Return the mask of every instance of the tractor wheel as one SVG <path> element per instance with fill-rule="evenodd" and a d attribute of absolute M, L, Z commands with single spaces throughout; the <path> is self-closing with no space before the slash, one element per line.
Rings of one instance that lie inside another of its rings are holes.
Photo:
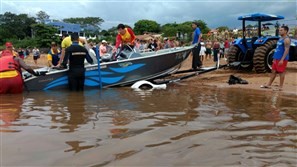
<path fill-rule="evenodd" d="M 269 41 L 263 45 L 257 48 L 255 51 L 253 59 L 255 69 L 257 73 L 260 73 L 271 72 L 273 56 L 276 47 L 277 41 L 278 40 L 273 40 Z"/>
<path fill-rule="evenodd" d="M 232 63 L 236 61 L 237 59 L 237 54 L 239 50 L 239 48 L 235 46 L 231 46 L 229 49 L 227 56 L 228 54 L 227 59 L 228 57 L 228 63 Z"/>
<path fill-rule="evenodd" d="M 227 56 L 228 54 L 228 62 L 229 64 L 235 62 L 241 62 L 243 60 L 244 54 L 239 48 L 235 46 L 231 46 L 229 49 Z M 251 64 L 240 64 L 239 67 L 235 67 L 234 69 L 238 69 L 245 70 L 249 71 L 252 70 L 253 66 L 252 62 Z"/>

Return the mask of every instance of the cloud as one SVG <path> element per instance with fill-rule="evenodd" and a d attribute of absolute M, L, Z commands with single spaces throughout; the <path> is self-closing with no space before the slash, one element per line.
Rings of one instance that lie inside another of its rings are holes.
<path fill-rule="evenodd" d="M 168 23 L 178 22 L 178 23 L 200 19 L 206 22 L 210 28 L 215 28 L 219 26 L 227 26 L 231 28 L 240 27 L 241 22 L 237 20 L 238 16 L 249 13 L 258 13 L 256 12 L 269 13 L 283 15 L 287 19 L 294 19 L 296 16 L 296 2 L 291 0 L 285 0 L 281 1 L 273 0 L 193 0 L 114 0 L 107 1 L 99 0 L 42 0 L 38 1 L 32 0 L 1 0 L 1 13 L 9 11 L 13 13 L 26 13 L 33 16 L 40 10 L 45 11 L 53 19 L 60 19 L 72 17 L 101 17 L 105 22 L 101 25 L 104 30 L 121 23 L 127 24 L 133 27 L 135 22 L 142 19 L 146 19 L 153 20 L 162 25 Z M 286 19 L 282 22 L 286 23 Z"/>

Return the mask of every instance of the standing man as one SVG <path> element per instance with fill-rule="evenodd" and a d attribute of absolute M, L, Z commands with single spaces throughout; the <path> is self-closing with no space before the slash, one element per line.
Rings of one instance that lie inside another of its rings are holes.
<path fill-rule="evenodd" d="M 93 61 L 89 54 L 87 49 L 80 45 L 79 44 L 79 36 L 77 33 L 73 33 L 71 36 L 72 45 L 65 49 L 65 56 L 62 63 L 62 67 L 66 67 L 66 65 L 69 59 L 68 83 L 69 89 L 69 90 L 74 91 L 72 90 L 81 91 L 84 89 L 85 73 L 84 61 L 85 59 L 92 65 Z"/>
<path fill-rule="evenodd" d="M 192 27 L 194 31 L 193 34 L 193 40 L 192 45 L 196 45 L 195 46 L 192 50 L 193 57 L 192 62 L 192 69 L 195 70 L 198 68 L 201 68 L 202 64 L 200 60 L 199 54 L 200 54 L 201 45 L 200 43 L 202 35 L 199 26 L 198 28 L 198 23 L 196 22 L 192 22 Z"/>
<path fill-rule="evenodd" d="M 33 59 L 36 66 L 37 66 L 37 61 L 40 57 L 40 52 L 38 48 L 34 47 L 34 49 L 32 51 L 33 55 Z"/>
<path fill-rule="evenodd" d="M 120 24 L 117 26 L 118 34 L 116 38 L 116 43 L 114 51 L 114 52 L 119 48 L 120 44 L 123 50 L 124 49 L 130 50 L 130 48 L 125 45 L 129 45 L 133 50 L 134 46 L 134 41 L 136 38 L 136 37 L 132 29 L 131 28 L 127 28 L 124 26 L 126 25 Z"/>
<path fill-rule="evenodd" d="M 64 59 L 65 53 L 66 48 L 67 48 L 72 45 L 72 41 L 70 36 L 67 34 L 62 34 L 61 51 L 61 55 L 59 64 L 61 64 Z M 86 39 L 80 38 L 79 39 L 79 45 L 83 46 L 87 44 L 87 43 Z"/>
<path fill-rule="evenodd" d="M 70 36 L 67 34 L 62 34 L 61 40 L 62 38 L 61 46 L 62 50 L 61 48 L 61 55 L 59 63 L 60 65 L 64 59 L 65 55 L 65 49 L 70 46 L 71 46 L 72 42 Z"/>
<path fill-rule="evenodd" d="M 212 42 L 208 39 L 206 43 L 206 59 L 211 59 L 212 51 Z"/>
<path fill-rule="evenodd" d="M 225 51 L 224 56 L 225 59 L 226 57 L 226 56 L 228 53 L 230 45 L 228 40 L 226 37 L 224 44 Z"/>
<path fill-rule="evenodd" d="M 280 83 L 279 88 L 280 92 L 282 90 L 285 77 L 285 71 L 289 57 L 289 53 L 290 45 L 291 42 L 290 39 L 287 34 L 288 34 L 289 28 L 286 26 L 281 26 L 281 27 L 279 30 L 280 38 L 277 43 L 277 47 L 276 48 L 273 56 L 272 73 L 271 72 L 269 83 L 266 85 L 262 85 L 261 88 L 271 88 L 271 86 L 273 82 L 276 77 L 276 74 L 279 73 L 280 75 Z"/>

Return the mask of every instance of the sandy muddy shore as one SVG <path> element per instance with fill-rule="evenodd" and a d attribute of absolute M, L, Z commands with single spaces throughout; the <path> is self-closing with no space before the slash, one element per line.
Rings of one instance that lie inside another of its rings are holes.
<path fill-rule="evenodd" d="M 266 84 L 269 80 L 270 73 L 258 74 L 254 71 L 250 72 L 245 72 L 237 70 L 233 70 L 227 68 L 221 69 L 207 73 L 194 77 L 181 81 L 188 84 L 191 83 L 198 85 L 211 86 L 222 88 L 250 89 L 265 91 L 278 91 L 279 79 L 278 75 L 273 84 L 272 89 L 266 89 L 260 88 L 261 85 Z M 284 85 L 282 93 L 289 94 L 297 95 L 297 62 L 289 62 L 288 64 L 286 76 Z M 227 82 L 230 75 L 234 75 L 248 81 L 248 84 L 241 84 L 229 85 Z M 42 54 L 40 59 L 38 59 L 38 67 L 42 67 L 47 66 L 46 54 Z M 190 55 L 188 59 L 184 62 L 181 69 L 183 70 L 191 68 L 192 56 Z M 37 68 L 34 64 L 32 55 L 31 55 L 25 59 L 25 62 L 32 66 L 33 68 Z M 203 66 L 214 66 L 214 62 L 209 59 L 204 61 Z M 221 64 L 225 64 L 227 62 L 223 59 L 221 59 Z"/>
<path fill-rule="evenodd" d="M 206 85 L 224 88 L 250 89 L 265 91 L 278 91 L 279 81 L 279 77 L 278 75 L 272 85 L 272 89 L 266 89 L 260 88 L 260 86 L 268 83 L 270 77 L 270 73 L 261 74 L 257 74 L 255 71 L 247 72 L 225 68 L 226 69 L 221 69 L 188 79 L 186 82 L 192 82 L 198 85 Z M 283 88 L 282 92 L 286 94 L 290 94 L 297 95 L 297 62 L 289 62 L 288 64 L 287 71 Z M 248 81 L 248 84 L 240 84 L 230 85 L 227 83 L 230 75 L 236 76 Z M 192 56 L 191 56 L 183 63 L 182 69 L 187 69 L 191 68 Z M 214 62 L 211 60 L 207 60 L 203 62 L 203 66 L 214 66 Z M 225 64 L 227 62 L 221 58 L 221 64 Z"/>

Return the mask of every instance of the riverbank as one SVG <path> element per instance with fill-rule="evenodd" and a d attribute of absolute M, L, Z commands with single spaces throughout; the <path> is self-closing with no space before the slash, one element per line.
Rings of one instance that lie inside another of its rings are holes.
<path fill-rule="evenodd" d="M 279 91 L 279 77 L 278 75 L 272 85 L 272 89 L 264 89 L 259 87 L 268 83 L 270 77 L 270 73 L 259 74 L 254 71 L 250 72 L 245 72 L 237 70 L 232 70 L 227 68 L 225 69 L 221 69 L 199 76 L 188 79 L 186 82 L 191 82 L 201 86 L 202 85 L 212 86 L 222 88 L 248 89 L 263 91 Z M 297 95 L 297 62 L 288 62 L 287 72 L 285 78 L 285 82 L 283 88 L 282 93 L 289 94 Z M 230 75 L 234 75 L 234 76 L 242 78 L 244 80 L 248 81 L 248 84 L 240 84 L 230 85 L 227 83 Z M 188 59 L 182 64 L 182 69 L 191 69 L 192 58 L 191 54 Z M 214 62 L 209 59 L 204 61 L 203 66 L 207 67 L 210 66 L 214 66 Z M 223 59 L 221 59 L 221 64 L 225 64 L 227 62 Z"/>
<path fill-rule="evenodd" d="M 279 79 L 278 75 L 273 84 L 272 89 L 266 89 L 260 88 L 260 86 L 266 84 L 269 80 L 270 73 L 258 74 L 254 71 L 250 72 L 245 72 L 237 70 L 233 70 L 227 68 L 221 69 L 211 72 L 195 77 L 190 78 L 182 81 L 188 84 L 194 84 L 198 86 L 212 86 L 222 88 L 246 89 L 250 89 L 264 91 L 278 91 Z M 288 64 L 286 76 L 285 81 L 283 88 L 282 93 L 289 94 L 297 95 L 297 62 L 289 62 Z M 34 68 L 47 66 L 46 54 L 43 54 L 37 62 L 38 62 L 37 67 L 34 63 L 32 55 L 31 55 L 25 59 L 25 62 L 32 66 Z M 240 84 L 230 85 L 227 83 L 230 75 L 236 76 L 248 81 L 248 84 Z M 190 55 L 188 59 L 181 65 L 183 70 L 191 68 L 192 56 Z M 212 59 L 207 59 L 209 60 L 205 60 L 203 64 L 205 67 L 214 66 Z M 225 64 L 227 62 L 223 59 L 221 59 L 221 64 Z"/>

